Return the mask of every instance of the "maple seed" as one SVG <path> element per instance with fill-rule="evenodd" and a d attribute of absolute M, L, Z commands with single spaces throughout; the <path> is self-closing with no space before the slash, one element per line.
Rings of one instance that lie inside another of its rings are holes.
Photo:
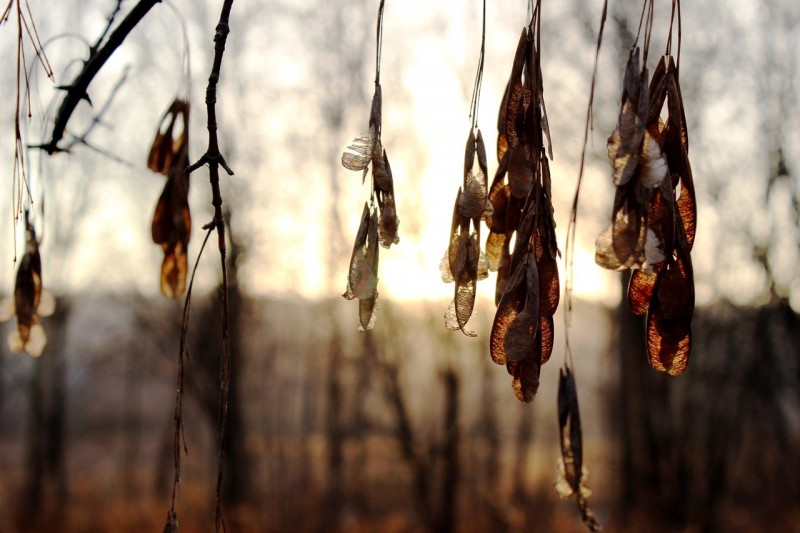
<path fill-rule="evenodd" d="M 55 307 L 53 296 L 43 290 L 41 262 L 39 251 L 39 245 L 33 225 L 29 219 L 29 214 L 25 210 L 26 244 L 26 251 L 21 260 L 16 276 L 13 300 L 8 302 L 7 306 L 9 311 L 3 320 L 16 316 L 17 322 L 17 328 L 10 332 L 7 338 L 9 349 L 12 353 L 19 353 L 23 351 L 34 357 L 41 356 L 47 343 L 46 334 L 41 324 L 40 317 L 51 315 Z"/>
<path fill-rule="evenodd" d="M 189 138 L 188 134 L 189 118 L 189 104 L 186 100 L 175 99 L 165 114 L 154 139 L 148 159 L 148 168 L 167 177 L 167 181 L 157 203 L 151 226 L 151 234 L 154 242 L 161 245 L 165 256 L 162 265 L 160 281 L 161 293 L 168 298 L 179 298 L 185 290 L 188 267 L 187 250 L 191 235 L 191 215 L 188 201 L 189 189 L 189 175 L 183 171 L 189 166 Z M 175 127 L 179 118 L 184 126 L 181 132 L 177 134 Z"/>

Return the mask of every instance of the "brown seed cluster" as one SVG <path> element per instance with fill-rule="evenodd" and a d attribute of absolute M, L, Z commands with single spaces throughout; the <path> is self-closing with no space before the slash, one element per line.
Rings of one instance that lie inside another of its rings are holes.
<path fill-rule="evenodd" d="M 450 330 L 460 330 L 468 336 L 476 336 L 475 332 L 466 326 L 473 312 L 475 302 L 477 281 L 488 277 L 488 263 L 485 255 L 480 248 L 480 226 L 482 220 L 487 220 L 492 214 L 492 205 L 488 200 L 487 156 L 481 132 L 477 128 L 477 135 L 471 130 L 466 144 L 463 185 L 458 191 L 453 211 L 453 216 L 448 247 L 440 264 L 442 279 L 445 283 L 455 282 L 455 292 L 454 297 L 445 314 L 445 325 Z"/>
<path fill-rule="evenodd" d="M 42 354 L 47 343 L 47 338 L 39 317 L 50 315 L 55 304 L 51 296 L 43 290 L 41 260 L 39 250 L 39 245 L 33 225 L 29 219 L 28 212 L 25 210 L 26 244 L 26 250 L 20 262 L 16 276 L 13 302 L 9 302 L 13 307 L 13 313 L 17 320 L 17 328 L 9 333 L 8 340 L 9 350 L 13 353 L 27 352 L 31 356 L 37 357 Z M 44 300 L 48 301 L 43 305 Z"/>
<path fill-rule="evenodd" d="M 661 58 L 648 85 L 648 70 L 640 61 L 638 46 L 631 51 L 624 76 L 622 103 L 618 124 L 608 141 L 608 153 L 613 162 L 616 190 L 611 225 L 598 237 L 596 245 L 596 262 L 603 267 L 616 270 L 633 269 L 627 295 L 630 309 L 638 315 L 647 314 L 647 349 L 650 365 L 675 377 L 686 369 L 691 347 L 691 324 L 695 299 L 692 264 L 690 254 L 695 236 L 697 215 L 693 180 L 688 155 L 689 146 L 678 69 L 672 56 L 666 55 Z"/>
<path fill-rule="evenodd" d="M 189 175 L 183 171 L 189 166 L 189 102 L 176 98 L 164 115 L 154 138 L 148 157 L 147 166 L 152 171 L 166 176 L 167 180 L 156 206 L 151 228 L 152 240 L 161 245 L 165 256 L 162 264 L 160 284 L 162 294 L 168 298 L 179 298 L 185 290 L 188 268 L 187 251 L 191 233 L 191 218 L 188 200 L 189 188 Z M 179 119 L 182 123 L 183 130 L 176 132 L 176 126 Z"/>
<path fill-rule="evenodd" d="M 559 302 L 559 281 L 556 259 L 558 254 L 553 213 L 550 175 L 548 157 L 553 158 L 543 94 L 537 7 L 532 22 L 522 32 L 499 113 L 497 154 L 499 167 L 489 191 L 492 213 L 487 222 L 490 231 L 486 245 L 486 253 L 490 269 L 498 271 L 495 301 L 497 305 L 490 341 L 490 354 L 495 363 L 505 365 L 512 378 L 512 386 L 518 399 L 525 402 L 531 402 L 538 389 L 540 368 L 549 358 L 552 352 L 554 335 L 553 317 Z"/>
<path fill-rule="evenodd" d="M 572 370 L 568 366 L 560 370 L 557 406 L 562 460 L 559 464 L 558 478 L 556 488 L 562 498 L 567 498 L 575 496 L 585 525 L 591 531 L 597 531 L 602 530 L 588 505 L 588 498 L 591 493 L 587 485 L 587 470 L 583 464 L 582 445 L 582 435 L 576 383 Z"/>
<path fill-rule="evenodd" d="M 349 300 L 359 299 L 359 331 L 366 331 L 374 326 L 377 300 L 378 245 L 388 248 L 399 241 L 398 232 L 399 220 L 397 216 L 392 173 L 386 152 L 381 142 L 382 94 L 380 83 L 376 82 L 369 120 L 369 129 L 354 140 L 346 149 L 342 155 L 341 161 L 343 166 L 350 170 L 363 172 L 362 180 L 366 179 L 370 166 L 372 171 L 372 190 L 370 202 L 365 204 L 349 267 L 347 288 L 343 297 Z"/>

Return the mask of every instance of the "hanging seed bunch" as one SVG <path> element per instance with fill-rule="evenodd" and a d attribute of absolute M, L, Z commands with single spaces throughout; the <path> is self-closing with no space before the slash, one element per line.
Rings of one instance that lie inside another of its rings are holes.
<path fill-rule="evenodd" d="M 191 233 L 191 218 L 188 200 L 189 188 L 189 175 L 184 171 L 189 165 L 189 101 L 176 98 L 162 118 L 149 153 L 147 165 L 151 171 L 165 175 L 167 180 L 156 206 L 151 227 L 152 240 L 161 245 L 164 253 L 160 281 L 161 293 L 168 298 L 179 298 L 185 290 L 188 268 L 187 251 Z M 180 118 L 182 130 L 176 132 L 176 125 Z"/>
<path fill-rule="evenodd" d="M 26 239 L 26 250 L 20 262 L 16 276 L 13 301 L 9 301 L 6 305 L 11 313 L 3 313 L 9 316 L 16 316 L 17 322 L 17 328 L 9 333 L 7 338 L 9 349 L 12 353 L 26 352 L 32 356 L 37 357 L 42 354 L 47 343 L 47 339 L 45 331 L 41 324 L 41 317 L 50 315 L 54 310 L 55 302 L 51 294 L 43 289 L 41 262 L 39 247 L 40 243 L 37 239 L 34 227 L 30 221 L 27 209 L 25 215 Z"/>
<path fill-rule="evenodd" d="M 476 336 L 475 332 L 466 326 L 473 312 L 476 294 L 477 281 L 488 277 L 488 263 L 485 255 L 480 248 L 480 225 L 482 220 L 488 220 L 493 211 L 492 205 L 488 200 L 488 178 L 487 157 L 483 138 L 477 124 L 477 115 L 483 71 L 485 52 L 485 0 L 483 6 L 483 23 L 482 42 L 470 111 L 472 122 L 465 150 L 463 183 L 458 191 L 453 211 L 453 216 L 448 247 L 440 264 L 442 279 L 445 283 L 455 282 L 455 292 L 454 297 L 445 314 L 445 326 L 450 330 L 460 330 L 467 336 Z"/>
<path fill-rule="evenodd" d="M 647 350 L 650 365 L 675 377 L 686 369 L 691 348 L 691 324 L 695 300 L 692 265 L 690 254 L 695 236 L 697 215 L 693 179 L 688 156 L 689 146 L 677 64 L 669 52 L 661 58 L 648 84 L 646 44 L 644 60 L 640 66 L 638 46 L 633 48 L 628 59 L 623 86 L 622 105 L 618 124 L 608 142 L 608 153 L 613 162 L 616 191 L 611 226 L 598 237 L 596 245 L 596 262 L 603 267 L 616 270 L 634 268 L 627 293 L 629 307 L 637 315 L 647 315 Z"/>
<path fill-rule="evenodd" d="M 490 269 L 498 271 L 496 294 L 497 309 L 490 337 L 490 354 L 495 363 L 505 365 L 512 378 L 513 390 L 520 401 L 531 402 L 538 389 L 540 368 L 550 357 L 553 346 L 553 316 L 559 303 L 559 281 L 556 260 L 558 253 L 555 233 L 548 157 L 552 159 L 552 149 L 544 102 L 540 55 L 540 2 L 536 2 L 530 24 L 522 32 L 499 113 L 497 154 L 499 167 L 489 192 L 493 213 L 487 222 L 490 232 L 485 246 Z M 513 254 L 510 244 L 514 239 Z"/>
<path fill-rule="evenodd" d="M 372 102 L 368 126 L 368 130 L 355 139 L 342 154 L 341 164 L 349 170 L 362 171 L 362 183 L 371 169 L 372 179 L 370 200 L 365 204 L 349 267 L 347 287 L 343 297 L 349 300 L 359 299 L 359 331 L 366 331 L 374 326 L 377 301 L 378 245 L 388 248 L 399 241 L 398 232 L 399 220 L 397 216 L 392 173 L 388 158 L 381 142 L 381 132 L 382 94 L 380 82 L 380 60 L 382 41 L 382 25 L 384 0 L 380 3 L 378 16 L 375 90 Z"/>
<path fill-rule="evenodd" d="M 588 471 L 583 464 L 582 443 L 582 436 L 576 384 L 574 375 L 568 365 L 560 371 L 557 406 L 562 459 L 558 462 L 556 488 L 560 496 L 565 499 L 575 496 L 585 525 L 591 531 L 600 531 L 601 529 L 588 504 L 588 497 L 592 494 L 587 484 Z"/>

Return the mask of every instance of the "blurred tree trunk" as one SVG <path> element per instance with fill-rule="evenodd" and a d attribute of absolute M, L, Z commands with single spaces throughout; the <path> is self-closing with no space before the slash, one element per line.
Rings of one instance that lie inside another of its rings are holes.
<path fill-rule="evenodd" d="M 682 492 L 676 485 L 678 472 L 674 458 L 677 435 L 671 426 L 669 376 L 651 369 L 646 352 L 644 319 L 630 312 L 627 306 L 627 287 L 631 271 L 625 271 L 622 276 L 621 292 L 622 296 L 616 319 L 619 351 L 620 377 L 618 413 L 622 461 L 620 511 L 627 520 L 632 511 L 645 510 L 656 524 L 681 524 L 683 520 L 683 507 L 677 496 Z"/>
<path fill-rule="evenodd" d="M 363 99 L 361 87 L 365 68 L 364 53 L 370 32 L 359 30 L 359 45 L 351 49 L 342 37 L 345 32 L 352 34 L 362 26 L 346 16 L 347 7 L 353 7 L 366 17 L 367 5 L 363 0 L 349 6 L 343 1 L 329 2 L 328 16 L 321 21 L 322 30 L 314 33 L 313 42 L 328 54 L 315 54 L 316 68 L 325 80 L 340 80 L 328 85 L 325 91 L 320 92 L 318 106 L 326 129 L 328 170 L 327 174 L 328 204 L 326 270 L 326 294 L 336 294 L 334 277 L 340 272 L 339 266 L 347 259 L 347 246 L 342 234 L 343 228 L 340 206 L 341 194 L 340 184 L 342 139 L 345 117 L 354 95 Z M 334 302 L 329 302 L 328 315 L 331 332 L 328 354 L 325 412 L 325 423 L 327 442 L 327 493 L 321 528 L 339 530 L 339 518 L 344 502 L 344 458 L 343 447 L 346 434 L 344 415 L 343 372 L 346 361 L 343 356 L 342 340 Z M 359 364 L 366 364 L 365 356 L 368 349 L 361 352 Z M 320 17 L 314 12 L 316 23 L 320 24 Z M 365 342 L 372 342 L 370 337 Z"/>
<path fill-rule="evenodd" d="M 448 367 L 442 373 L 441 377 L 444 387 L 445 408 L 443 418 L 444 441 L 441 452 L 441 456 L 444 462 L 441 495 L 438 516 L 438 522 L 435 526 L 434 531 L 445 533 L 450 533 L 456 529 L 457 505 L 457 491 L 460 475 L 459 440 L 460 442 L 459 420 L 460 384 L 458 375 L 452 367 Z"/>
<path fill-rule="evenodd" d="M 500 496 L 501 487 L 500 480 L 500 461 L 501 449 L 497 414 L 495 409 L 496 401 L 492 365 L 485 361 L 482 367 L 482 380 L 480 409 L 479 432 L 481 440 L 485 440 L 485 451 L 481 448 L 481 452 L 478 456 L 482 463 L 481 481 L 478 485 L 483 487 L 482 492 L 486 510 L 489 517 L 492 531 L 498 533 L 508 530 L 508 522 L 503 511 L 504 504 Z M 481 350 L 481 356 L 485 355 Z"/>
<path fill-rule="evenodd" d="M 59 515 L 67 499 L 67 484 L 64 464 L 66 396 L 65 391 L 65 358 L 66 331 L 70 314 L 70 305 L 67 299 L 61 298 L 54 314 L 45 324 L 48 337 L 48 345 L 41 357 L 34 359 L 30 387 L 31 406 L 27 431 L 26 459 L 27 480 L 23 508 L 26 516 L 47 520 L 51 511 L 54 517 Z"/>
<path fill-rule="evenodd" d="M 328 367 L 327 371 L 325 425 L 327 445 L 327 492 L 323 519 L 319 525 L 321 530 L 330 531 L 340 531 L 339 516 L 343 502 L 343 446 L 344 434 L 342 416 L 343 393 L 341 383 L 341 368 L 344 362 L 342 351 L 339 329 L 334 318 L 335 314 L 331 306 L 328 315 L 331 319 L 331 335 L 328 350 Z"/>
<path fill-rule="evenodd" d="M 237 277 L 237 264 L 241 254 L 241 244 L 231 238 L 229 269 L 231 283 L 229 289 L 229 316 L 231 320 L 230 346 L 232 363 L 229 396 L 228 426 L 224 444 L 225 454 L 225 476 L 223 497 L 225 501 L 234 504 L 246 501 L 251 494 L 253 485 L 252 470 L 246 446 L 247 437 L 243 411 L 242 392 L 245 362 L 242 340 L 246 334 L 245 322 L 243 318 L 243 295 Z"/>
<path fill-rule="evenodd" d="M 126 368 L 124 380 L 122 432 L 123 440 L 123 462 L 122 466 L 123 486 L 123 498 L 126 508 L 126 521 L 129 517 L 127 503 L 135 500 L 139 489 L 138 466 L 142 429 L 141 419 L 142 415 L 141 389 L 142 375 L 142 362 L 136 350 L 129 350 L 125 355 L 125 364 Z M 147 331 L 142 326 L 142 321 L 136 323 L 138 331 Z"/>
<path fill-rule="evenodd" d="M 514 450 L 515 456 L 513 463 L 514 464 L 511 495 L 512 501 L 516 506 L 524 508 L 527 504 L 528 498 L 528 493 L 526 483 L 526 467 L 528 460 L 528 454 L 529 448 L 533 435 L 533 405 L 525 405 L 519 410 L 520 414 Z"/>

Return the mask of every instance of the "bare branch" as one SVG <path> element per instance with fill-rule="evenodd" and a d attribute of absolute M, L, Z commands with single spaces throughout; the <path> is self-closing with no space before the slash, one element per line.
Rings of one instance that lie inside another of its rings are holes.
<path fill-rule="evenodd" d="M 217 479 L 215 497 L 215 527 L 217 532 L 225 530 L 222 508 L 222 488 L 225 454 L 224 445 L 227 427 L 231 366 L 228 276 L 226 262 L 225 223 L 222 211 L 222 199 L 219 186 L 219 168 L 221 167 L 232 176 L 233 172 L 229 167 L 220 152 L 217 134 L 216 109 L 216 93 L 227 36 L 230 30 L 229 21 L 233 0 L 224 0 L 219 20 L 214 35 L 215 51 L 212 69 L 206 91 L 207 121 L 209 140 L 207 151 L 193 164 L 186 168 L 184 172 L 189 173 L 207 164 L 212 188 L 212 204 L 214 208 L 214 219 L 204 226 L 209 235 L 216 228 L 222 271 L 222 353 L 220 361 L 219 380 L 218 422 L 217 429 L 219 443 Z M 173 497 L 172 506 L 167 517 L 166 531 L 178 521 L 175 511 L 175 496 L 180 478 L 179 448 L 176 448 L 176 469 L 173 487 Z M 182 428 L 182 415 L 180 410 L 182 389 L 179 389 L 176 399 L 176 442 Z M 187 294 L 181 338 L 185 338 L 188 325 L 189 295 Z M 183 358 L 186 349 L 182 343 L 179 361 L 179 384 L 182 378 Z"/>
<path fill-rule="evenodd" d="M 66 88 L 66 93 L 56 115 L 51 138 L 40 146 L 44 150 L 49 154 L 60 151 L 58 144 L 63 137 L 68 123 L 79 102 L 86 97 L 89 85 L 115 51 L 155 4 L 161 0 L 140 0 L 108 37 L 104 45 L 98 49 L 92 51 L 82 70 Z"/>

